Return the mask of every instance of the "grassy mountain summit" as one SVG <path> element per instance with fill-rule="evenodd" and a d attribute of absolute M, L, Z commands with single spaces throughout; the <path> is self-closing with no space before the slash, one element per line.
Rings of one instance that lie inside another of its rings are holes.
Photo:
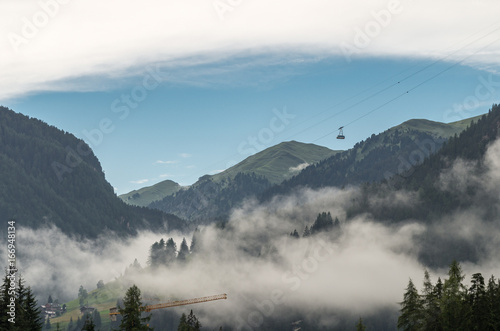
<path fill-rule="evenodd" d="M 378 181 L 406 172 L 423 162 L 425 158 L 439 150 L 445 141 L 451 137 L 463 131 L 477 116 L 473 118 L 448 124 L 421 119 L 413 119 L 391 128 L 377 135 L 373 134 L 368 138 L 354 145 L 352 149 L 332 156 L 314 165 L 308 167 L 295 176 L 281 183 L 270 188 L 261 195 L 261 199 L 267 200 L 278 194 L 286 194 L 299 187 L 307 187 L 316 188 L 330 186 L 340 187 Z"/>
<path fill-rule="evenodd" d="M 472 121 L 477 121 L 482 115 L 470 118 L 459 121 L 448 123 L 444 123 L 432 121 L 424 119 L 412 119 L 405 122 L 391 129 L 397 129 L 402 131 L 409 130 L 424 132 L 436 137 L 450 137 L 461 132 L 466 129 L 468 125 L 470 125 Z"/>
<path fill-rule="evenodd" d="M 99 161 L 86 143 L 71 134 L 64 132 L 37 119 L 30 118 L 4 107 L 0 107 L 0 171 L 2 175 L 0 181 L 0 213 L 3 220 L 16 219 L 19 225 L 35 228 L 47 224 L 53 224 L 70 236 L 83 237 L 96 237 L 103 231 L 112 231 L 121 235 L 129 235 L 146 226 L 150 228 L 169 227 L 180 228 L 184 223 L 177 217 L 152 210 L 127 205 L 116 196 L 113 188 L 106 180 Z"/>
<path fill-rule="evenodd" d="M 272 184 L 277 184 L 295 175 L 307 166 L 311 165 L 339 152 L 331 150 L 326 147 L 294 141 L 288 141 L 268 148 L 249 157 L 237 164 L 218 174 L 211 176 L 215 182 L 228 177 L 233 178 L 239 173 L 254 173 L 267 179 Z"/>
<path fill-rule="evenodd" d="M 146 187 L 136 190 L 130 192 L 119 196 L 123 201 L 129 204 L 138 206 L 145 207 L 155 201 L 160 200 L 167 196 L 174 194 L 182 188 L 179 184 L 171 180 L 165 180 L 154 185 Z"/>
<path fill-rule="evenodd" d="M 337 153 L 325 147 L 292 141 L 273 146 L 253 155 L 236 165 L 220 173 L 211 176 L 207 175 L 202 177 L 194 184 L 186 190 L 181 190 L 172 195 L 166 197 L 162 200 L 151 203 L 149 207 L 158 209 L 192 221 L 207 222 L 214 220 L 226 219 L 231 209 L 238 205 L 246 198 L 260 194 L 271 186 L 295 175 L 304 168 L 321 160 Z"/>
<path fill-rule="evenodd" d="M 238 174 L 253 174 L 259 177 L 265 178 L 271 184 L 277 184 L 295 175 L 306 167 L 330 156 L 338 152 L 321 146 L 293 141 L 283 142 L 259 152 L 247 158 L 241 162 L 215 175 L 206 175 L 200 178 L 192 187 L 196 187 L 208 179 L 215 183 L 226 185 L 228 181 L 233 181 Z M 173 195 L 183 189 L 187 189 L 172 181 L 166 180 L 151 186 L 146 187 L 121 195 L 120 198 L 126 203 L 139 206 L 147 206 L 154 202 Z"/>

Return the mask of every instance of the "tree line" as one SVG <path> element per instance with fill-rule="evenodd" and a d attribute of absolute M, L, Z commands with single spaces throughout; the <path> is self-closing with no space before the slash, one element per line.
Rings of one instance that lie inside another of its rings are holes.
<path fill-rule="evenodd" d="M 44 320 L 41 309 L 38 305 L 32 290 L 30 286 L 26 286 L 25 281 L 20 275 L 16 280 L 7 272 L 0 287 L 0 330 L 5 331 L 37 331 L 42 330 Z M 12 286 L 11 281 L 15 282 L 15 286 Z"/>
<path fill-rule="evenodd" d="M 178 251 L 177 245 L 173 238 L 169 238 L 166 242 L 163 238 L 153 244 L 150 248 L 148 260 L 149 265 L 154 268 L 161 266 L 167 266 L 175 262 L 185 262 L 188 257 L 191 253 L 196 251 L 197 247 L 197 236 L 198 232 L 197 229 L 193 235 L 191 243 L 191 247 L 189 247 L 185 238 L 184 237 L 182 241 Z"/>
<path fill-rule="evenodd" d="M 432 284 L 428 271 L 424 273 L 423 289 L 419 292 L 411 279 L 410 279 L 403 298 L 397 325 L 399 329 L 407 331 L 470 331 L 490 331 L 500 330 L 500 282 L 492 275 L 486 283 L 481 273 L 472 274 L 470 287 L 463 284 L 465 276 L 459 263 L 455 261 L 450 266 L 447 279 L 443 281 L 439 278 L 436 283 Z"/>
<path fill-rule="evenodd" d="M 311 227 L 306 225 L 302 234 L 302 237 L 308 237 L 317 233 L 330 231 L 336 229 L 340 229 L 340 222 L 338 218 L 333 219 L 330 212 L 323 212 L 319 213 L 316 219 Z M 301 238 L 298 232 L 295 228 L 290 234 L 290 236 L 296 238 Z"/>

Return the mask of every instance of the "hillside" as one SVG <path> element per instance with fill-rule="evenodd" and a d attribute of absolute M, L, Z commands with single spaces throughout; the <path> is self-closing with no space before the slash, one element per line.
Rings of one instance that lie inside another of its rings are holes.
<path fill-rule="evenodd" d="M 266 149 L 247 158 L 236 165 L 218 174 L 212 176 L 213 181 L 216 182 L 226 178 L 233 178 L 239 173 L 244 173 L 248 174 L 252 173 L 265 178 L 272 184 L 278 184 L 287 179 L 295 175 L 307 166 L 318 162 L 341 151 L 333 151 L 326 147 L 293 141 L 284 142 Z"/>
<path fill-rule="evenodd" d="M 464 131 L 450 138 L 436 154 L 432 155 L 405 177 L 397 176 L 381 184 L 376 184 L 366 189 L 382 192 L 388 188 L 417 192 L 425 208 L 417 208 L 411 212 L 413 216 L 425 221 L 431 221 L 440 216 L 452 213 L 457 210 L 470 208 L 472 206 L 480 211 L 482 219 L 494 220 L 498 215 L 495 205 L 497 194 L 489 194 L 487 187 L 483 187 L 481 182 L 473 182 L 460 186 L 458 182 L 449 184 L 457 186 L 452 190 L 436 185 L 444 174 L 450 172 L 457 160 L 467 163 L 467 176 L 473 176 L 478 180 L 487 170 L 484 164 L 484 159 L 487 147 L 499 137 L 500 127 L 500 108 L 497 104 L 493 106 L 489 113 L 482 116 L 474 122 Z M 394 215 L 389 219 L 399 220 L 403 218 L 400 213 L 388 210 L 373 210 L 374 215 L 388 219 L 386 214 Z"/>
<path fill-rule="evenodd" d="M 181 190 L 176 193 L 161 200 L 151 203 L 149 207 L 158 209 L 198 223 L 209 222 L 215 220 L 225 220 L 228 216 L 231 209 L 237 206 L 246 198 L 258 195 L 273 185 L 293 176 L 308 165 L 312 164 L 339 152 L 315 145 L 291 141 L 281 143 L 253 155 L 236 165 L 216 175 L 211 176 L 207 175 L 202 177 L 187 190 Z"/>
<path fill-rule="evenodd" d="M 437 153 L 433 154 L 421 164 L 402 174 L 394 176 L 381 182 L 363 186 L 359 197 L 353 201 L 353 205 L 347 210 L 347 218 L 351 219 L 357 216 L 369 213 L 375 220 L 392 223 L 416 220 L 429 227 L 420 238 L 421 246 L 426 248 L 421 250 L 419 257 L 422 263 L 431 266 L 442 266 L 452 260 L 456 260 L 477 262 L 488 253 L 490 243 L 486 240 L 470 240 L 461 233 L 447 236 L 433 229 L 453 221 L 458 223 L 454 228 L 458 231 L 464 231 L 468 227 L 478 229 L 485 226 L 498 227 L 499 214 L 498 185 L 496 181 L 498 169 L 485 159 L 488 148 L 500 137 L 500 107 L 494 104 L 490 112 L 475 121 L 464 131 L 450 138 Z M 379 204 L 369 203 L 376 200 L 381 201 L 388 196 L 405 196 L 412 197 L 412 204 L 400 204 L 387 201 Z M 494 150 L 490 157 L 498 158 L 498 151 Z"/>
<path fill-rule="evenodd" d="M 178 191 L 183 188 L 179 184 L 173 181 L 169 180 L 165 180 L 154 185 L 142 188 L 138 190 L 134 190 L 128 193 L 120 195 L 119 198 L 128 204 L 138 206 L 145 207 L 155 201 L 161 200 L 167 196 L 172 195 Z"/>
<path fill-rule="evenodd" d="M 448 138 L 462 131 L 474 118 L 466 120 L 448 124 L 421 119 L 412 119 L 385 131 L 377 135 L 373 134 L 367 139 L 358 143 L 350 150 L 336 154 L 316 164 L 306 168 L 302 172 L 278 185 L 272 187 L 261 195 L 261 200 L 267 200 L 278 194 L 286 194 L 298 187 L 304 187 L 317 188 L 331 186 L 339 187 L 350 186 L 355 186 L 368 182 L 374 182 L 390 178 L 395 175 L 407 172 L 417 165 L 423 162 L 424 158 L 436 152 Z"/>
<path fill-rule="evenodd" d="M 165 214 L 161 212 L 127 205 L 116 196 L 112 187 L 106 180 L 99 161 L 86 143 L 71 134 L 62 131 L 39 120 L 22 115 L 4 107 L 0 107 L 0 172 L 2 176 L 0 183 L 0 213 L 3 220 L 16 219 L 19 225 L 35 228 L 48 224 L 54 224 L 66 234 L 80 238 L 85 237 L 95 238 L 103 231 L 112 231 L 121 235 L 135 234 L 139 228 L 158 228 L 162 227 L 181 228 L 185 222 L 175 216 Z"/>
<path fill-rule="evenodd" d="M 232 181 L 239 173 L 248 174 L 255 174 L 256 176 L 265 178 L 272 184 L 278 184 L 284 180 L 291 177 L 307 166 L 315 163 L 338 152 L 324 147 L 312 144 L 307 144 L 294 141 L 284 142 L 255 154 L 235 165 L 218 174 L 203 176 L 194 186 L 200 185 L 208 178 L 215 183 L 221 183 L 225 181 Z M 166 180 L 152 186 L 142 188 L 119 196 L 126 203 L 139 206 L 147 206 L 152 203 L 173 195 L 182 189 L 180 185 L 170 180 Z"/>

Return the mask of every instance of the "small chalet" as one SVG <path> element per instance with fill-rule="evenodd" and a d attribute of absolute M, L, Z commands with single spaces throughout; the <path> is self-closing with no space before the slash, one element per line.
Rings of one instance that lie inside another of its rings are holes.
<path fill-rule="evenodd" d="M 85 306 L 81 306 L 80 308 L 81 314 L 85 314 L 87 313 L 92 314 L 95 309 L 94 307 Z"/>

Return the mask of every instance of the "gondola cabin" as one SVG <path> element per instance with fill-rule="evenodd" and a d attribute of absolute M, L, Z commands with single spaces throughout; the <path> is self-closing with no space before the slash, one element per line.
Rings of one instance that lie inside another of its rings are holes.
<path fill-rule="evenodd" d="M 337 136 L 337 139 L 345 139 L 345 137 L 343 133 L 343 127 L 341 127 L 337 130 L 339 130 L 339 132 Z"/>

